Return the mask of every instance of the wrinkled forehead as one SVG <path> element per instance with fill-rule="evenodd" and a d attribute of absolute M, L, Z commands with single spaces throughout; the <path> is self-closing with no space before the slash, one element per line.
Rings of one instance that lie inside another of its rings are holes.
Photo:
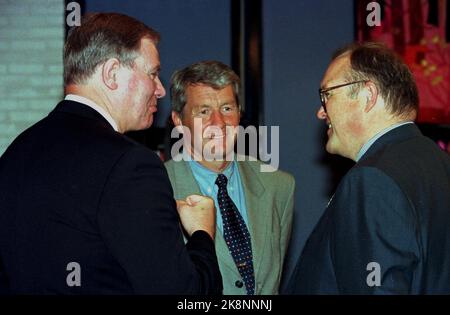
<path fill-rule="evenodd" d="M 199 84 L 192 84 L 187 87 L 186 92 L 187 101 L 210 101 L 225 102 L 229 103 L 231 102 L 235 102 L 235 96 L 231 85 L 227 85 L 222 88 L 216 88 L 210 85 L 201 83 Z"/>
<path fill-rule="evenodd" d="M 331 62 L 326 71 L 321 82 L 321 88 L 326 88 L 332 85 L 344 83 L 344 79 L 347 73 L 348 74 L 351 67 L 349 54 L 345 54 L 338 57 Z"/>

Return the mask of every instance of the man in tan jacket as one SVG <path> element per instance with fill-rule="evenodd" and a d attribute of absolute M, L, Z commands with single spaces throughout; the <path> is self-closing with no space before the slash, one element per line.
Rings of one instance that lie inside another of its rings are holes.
<path fill-rule="evenodd" d="M 182 154 L 165 163 L 176 199 L 183 199 L 192 193 L 205 195 L 215 199 L 217 227 L 215 245 L 224 286 L 223 294 L 229 295 L 278 294 L 283 264 L 290 236 L 292 219 L 295 182 L 291 175 L 281 171 L 264 172 L 263 163 L 247 156 L 240 156 L 228 159 L 236 141 L 236 134 L 232 129 L 239 126 L 240 117 L 239 94 L 240 79 L 228 66 L 216 61 L 206 61 L 191 65 L 175 73 L 171 82 L 172 112 L 172 119 L 176 127 L 188 138 Z M 236 221 L 239 227 L 229 227 L 231 221 Z M 231 220 L 228 213 L 230 207 L 234 209 Z M 213 157 L 205 155 L 209 148 Z"/>

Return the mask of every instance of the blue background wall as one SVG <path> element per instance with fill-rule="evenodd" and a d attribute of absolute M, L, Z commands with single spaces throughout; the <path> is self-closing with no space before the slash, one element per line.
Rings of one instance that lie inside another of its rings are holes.
<path fill-rule="evenodd" d="M 353 40 L 354 31 L 353 0 L 334 1 L 330 0 L 276 0 L 264 0 L 263 15 L 263 25 L 264 91 L 265 125 L 280 125 L 280 166 L 294 175 L 297 183 L 294 228 L 290 254 L 287 263 L 287 274 L 291 273 L 293 265 L 318 219 L 322 214 L 331 195 L 330 186 L 330 171 L 325 160 L 324 141 L 326 133 L 326 125 L 315 117 L 320 104 L 318 90 L 322 76 L 330 60 L 331 55 L 335 49 Z"/>
<path fill-rule="evenodd" d="M 330 188 L 330 173 L 324 150 L 325 125 L 315 117 L 319 105 L 318 90 L 321 78 L 333 51 L 340 46 L 353 40 L 354 29 L 353 0 L 263 0 L 263 32 L 264 114 L 265 120 L 262 124 L 268 126 L 280 126 L 280 168 L 294 174 L 297 183 L 296 200 L 296 211 L 291 252 L 287 262 L 287 275 L 291 273 L 293 264 L 300 254 L 306 240 L 323 211 L 332 192 Z M 160 46 L 163 82 L 167 88 L 172 71 L 194 62 L 206 59 L 216 59 L 231 64 L 230 9 L 230 0 L 155 0 L 151 1 L 89 0 L 85 11 L 117 11 L 136 17 L 163 34 Z M 158 125 L 163 126 L 169 112 L 169 96 L 160 104 Z"/>

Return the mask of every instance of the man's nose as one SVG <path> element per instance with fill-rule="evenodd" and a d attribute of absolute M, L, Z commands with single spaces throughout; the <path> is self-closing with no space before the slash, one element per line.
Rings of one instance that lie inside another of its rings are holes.
<path fill-rule="evenodd" d="M 220 111 L 221 110 L 212 110 L 210 121 L 211 121 L 211 125 L 214 125 L 220 127 L 220 128 L 224 126 L 225 124 L 222 114 Z"/>
<path fill-rule="evenodd" d="M 316 115 L 318 119 L 319 119 L 323 120 L 327 118 L 327 114 L 323 106 L 320 106 L 319 110 L 318 110 Z"/>
<path fill-rule="evenodd" d="M 161 98 L 163 98 L 166 94 L 165 88 L 164 87 L 161 82 L 159 77 L 157 77 L 156 80 L 156 87 L 155 94 L 158 99 Z"/>

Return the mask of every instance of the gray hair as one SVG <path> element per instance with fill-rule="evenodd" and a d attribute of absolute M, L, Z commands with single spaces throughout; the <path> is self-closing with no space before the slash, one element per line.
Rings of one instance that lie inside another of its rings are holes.
<path fill-rule="evenodd" d="M 83 19 L 80 26 L 71 29 L 64 47 L 64 85 L 66 86 L 73 83 L 78 84 L 83 84 L 95 71 L 96 67 L 110 58 L 117 58 L 120 62 L 129 67 L 133 67 L 135 58 L 139 56 L 139 51 L 142 38 L 149 38 L 156 46 L 160 37 L 158 33 L 141 22 L 131 17 L 122 14 L 114 13 L 95 13 L 86 15 Z"/>
<path fill-rule="evenodd" d="M 222 89 L 231 84 L 233 91 L 238 106 L 240 107 L 240 80 L 236 73 L 228 66 L 218 61 L 202 61 L 191 65 L 175 72 L 171 79 L 170 91 L 171 95 L 172 109 L 177 113 L 181 114 L 186 103 L 186 91 L 189 86 L 200 84 L 206 85 L 215 89 Z"/>
<path fill-rule="evenodd" d="M 418 112 L 419 100 L 417 87 L 413 76 L 408 67 L 395 52 L 382 43 L 368 42 L 364 43 L 354 43 L 337 50 L 333 56 L 333 60 L 341 56 L 350 55 L 351 69 L 346 75 L 348 82 L 365 80 L 371 81 L 376 85 L 385 101 L 388 109 L 393 114 L 400 116 L 407 116 L 412 113 L 416 114 Z M 361 88 L 362 84 L 356 84 L 349 89 L 350 96 L 355 96 Z"/>

